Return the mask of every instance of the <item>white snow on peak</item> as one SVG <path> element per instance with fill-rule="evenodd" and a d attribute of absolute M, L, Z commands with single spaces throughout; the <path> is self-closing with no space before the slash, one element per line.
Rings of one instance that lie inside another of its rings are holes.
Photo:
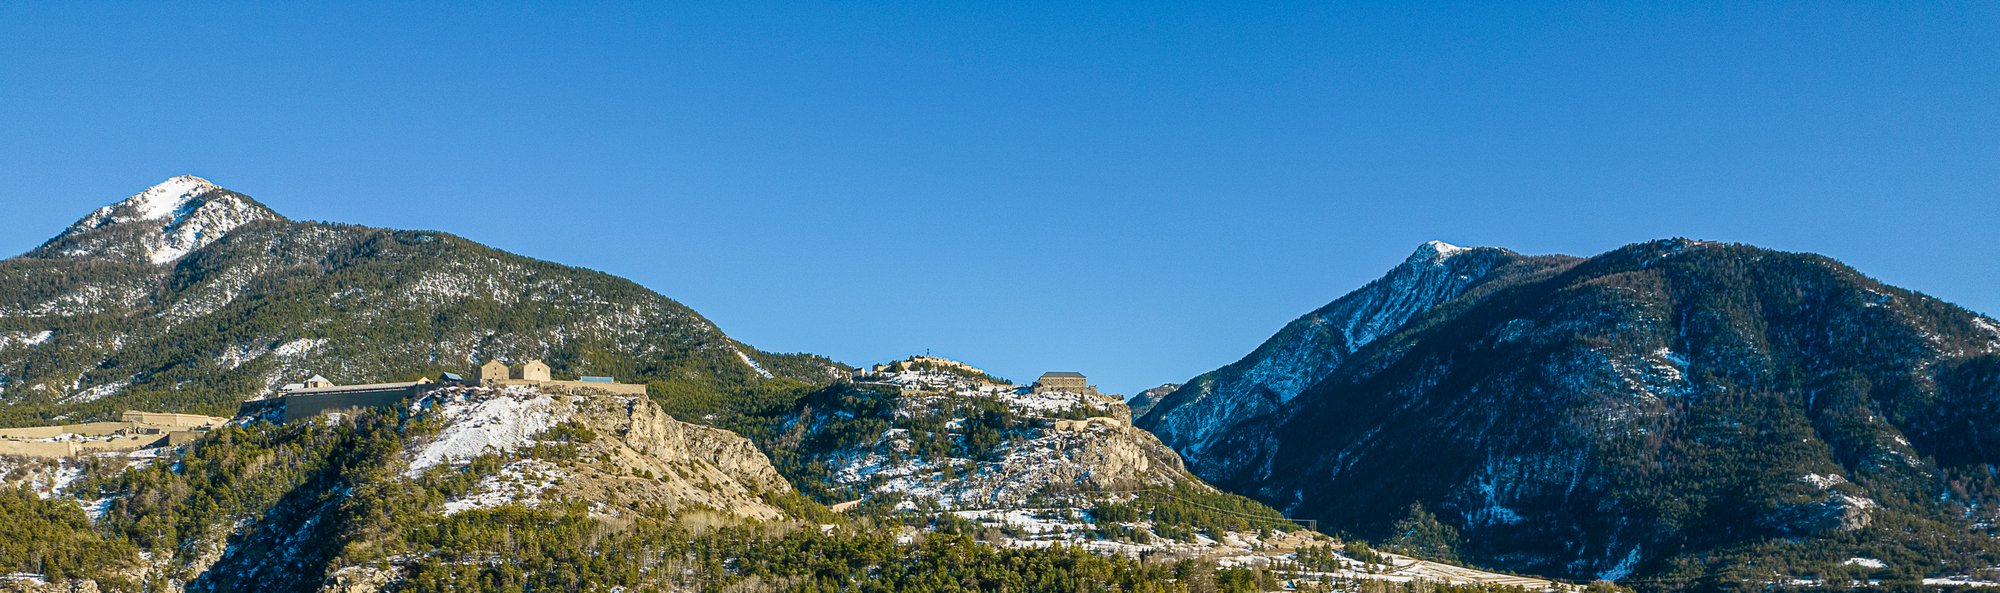
<path fill-rule="evenodd" d="M 206 180 L 190 175 L 181 175 L 169 179 L 153 186 L 127 199 L 123 204 L 129 205 L 137 216 L 133 220 L 162 220 L 170 218 L 194 197 L 220 188 Z"/>
<path fill-rule="evenodd" d="M 189 174 L 170 178 L 116 203 L 99 208 L 76 226 L 81 229 L 95 228 L 113 224 L 143 221 L 167 221 L 170 225 L 177 216 L 184 215 L 183 209 L 189 202 L 202 195 L 221 188 L 206 180 Z"/>
<path fill-rule="evenodd" d="M 145 230 L 134 240 L 92 239 L 87 236 L 79 242 L 64 249 L 62 253 L 74 257 L 101 255 L 139 256 L 155 264 L 167 264 L 217 240 L 236 227 L 275 215 L 248 200 L 239 198 L 206 180 L 189 174 L 168 179 L 117 203 L 100 208 L 66 231 L 65 236 L 83 235 L 100 228 L 127 225 Z"/>
<path fill-rule="evenodd" d="M 1419 246 L 1407 260 L 1376 281 L 1298 319 L 1236 364 L 1217 371 L 1192 397 L 1155 415 L 1148 428 L 1190 460 L 1199 460 L 1225 429 L 1238 421 L 1270 411 L 1275 404 L 1288 402 L 1330 374 L 1350 355 L 1376 340 L 1396 333 L 1414 317 L 1455 298 L 1486 275 L 1497 262 L 1474 259 L 1447 266 L 1449 258 L 1475 249 L 1431 240 Z"/>
<path fill-rule="evenodd" d="M 1436 240 L 1431 240 L 1423 244 L 1407 259 L 1411 262 L 1441 262 L 1469 249 Z"/>

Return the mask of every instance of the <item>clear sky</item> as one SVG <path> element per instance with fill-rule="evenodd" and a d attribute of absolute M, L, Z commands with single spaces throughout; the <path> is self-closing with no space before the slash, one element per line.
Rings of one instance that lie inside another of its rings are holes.
<path fill-rule="evenodd" d="M 332 3 L 184 4 L 3 2 L 0 21 L 0 253 L 22 253 L 89 211 L 178 173 L 193 173 L 253 196 L 292 218 L 443 230 L 522 254 L 621 274 L 693 306 L 735 336 L 766 350 L 815 352 L 858 365 L 932 349 L 1020 381 L 1046 370 L 1081 370 L 1116 392 L 1179 381 L 1237 359 L 1288 321 L 1378 276 L 1426 240 L 1590 255 L 1644 239 L 1686 236 L 1829 254 L 1877 277 L 1990 314 L 2000 312 L 2000 3 L 1473 3 L 1430 6 L 1038 2 L 659 5 Z"/>

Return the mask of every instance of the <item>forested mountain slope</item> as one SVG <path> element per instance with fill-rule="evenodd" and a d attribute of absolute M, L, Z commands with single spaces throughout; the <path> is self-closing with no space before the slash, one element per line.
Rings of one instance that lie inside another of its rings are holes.
<path fill-rule="evenodd" d="M 1978 574 L 2000 564 L 1994 521 L 2000 516 L 2000 323 L 1930 297 L 1877 282 L 1830 258 L 1727 244 L 1667 239 L 1531 272 L 1441 301 L 1344 356 L 1328 373 L 1266 413 L 1231 423 L 1194 463 L 1199 474 L 1287 511 L 1375 538 L 1409 540 L 1437 555 L 1555 576 L 1622 578 L 1643 589 L 1710 588 L 1797 579 L 1825 582 Z"/>
<path fill-rule="evenodd" d="M 1375 281 L 1293 321 L 1240 361 L 1197 377 L 1161 395 L 1148 395 L 1144 412 L 1136 421 L 1193 461 L 1202 461 L 1215 441 L 1238 422 L 1272 411 L 1338 368 L 1355 351 L 1401 327 L 1410 318 L 1477 288 L 1574 264 L 1574 258 L 1556 257 L 1529 258 L 1497 248 L 1462 248 L 1433 240 L 1419 247 L 1406 261 Z"/>
<path fill-rule="evenodd" d="M 1215 489 L 1188 472 L 1176 452 L 1129 422 L 1129 409 L 1113 395 L 1023 387 L 928 356 L 857 374 L 819 357 L 763 353 L 731 339 L 687 307 L 616 277 L 503 253 L 448 234 L 290 221 L 257 202 L 199 179 L 181 176 L 91 214 L 29 254 L 0 262 L 0 425 L 90 420 L 131 408 L 228 414 L 278 384 L 318 373 L 344 384 L 464 373 L 486 359 L 546 359 L 557 378 L 588 374 L 648 383 L 650 398 L 612 393 L 585 383 L 491 386 L 444 382 L 394 404 L 295 417 L 261 405 L 208 432 L 182 432 L 139 448 L 0 457 L 0 591 L 649 591 L 1270 591 L 1289 581 L 1323 589 L 1383 588 L 1420 578 L 1456 584 L 1434 590 L 1551 589 L 1547 581 L 1397 560 L 1310 533 L 1263 504 Z M 82 429 L 61 428 L 48 442 L 75 442 Z"/>
<path fill-rule="evenodd" d="M 486 359 L 544 359 L 561 375 L 606 375 L 650 384 L 655 395 L 683 410 L 698 410 L 750 392 L 824 384 L 843 370 L 819 356 L 767 354 L 733 340 L 692 309 L 638 285 L 610 275 L 509 254 L 442 232 L 391 230 L 286 219 L 251 199 L 193 177 L 177 177 L 91 214 L 33 252 L 0 262 L 0 403 L 0 424 L 32 423 L 54 417 L 99 418 L 127 408 L 226 414 L 243 398 L 317 373 L 346 384 L 465 370 Z"/>

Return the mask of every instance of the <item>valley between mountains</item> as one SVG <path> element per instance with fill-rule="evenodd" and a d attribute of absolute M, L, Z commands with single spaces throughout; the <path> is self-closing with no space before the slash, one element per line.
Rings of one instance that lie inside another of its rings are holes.
<path fill-rule="evenodd" d="M 2000 323 L 1917 292 L 1882 284 L 1828 257 L 1682 239 L 1643 242 L 1591 257 L 1538 256 L 1430 242 L 1378 280 L 1297 319 L 1239 361 L 1125 399 L 1061 374 L 1017 383 L 960 361 L 920 356 L 854 368 L 813 354 L 767 352 L 732 338 L 691 308 L 622 278 L 495 250 L 446 233 L 290 220 L 248 196 L 184 175 L 92 212 L 38 248 L 0 263 L 0 453 L 0 536 L 0 591 L 1343 591 L 1976 589 L 2000 582 Z M 299 414 L 308 376 L 348 390 L 407 390 L 407 397 Z M 481 363 L 542 361 L 551 377 L 490 381 Z"/>

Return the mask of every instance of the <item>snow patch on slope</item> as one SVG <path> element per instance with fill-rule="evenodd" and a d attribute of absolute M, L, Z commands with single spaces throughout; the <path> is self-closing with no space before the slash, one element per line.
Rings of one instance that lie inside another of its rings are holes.
<path fill-rule="evenodd" d="M 1615 581 L 1630 576 L 1637 567 L 1641 557 L 1641 548 L 1635 545 L 1622 560 L 1611 568 L 1601 572 L 1598 576 L 1602 580 Z"/>
<path fill-rule="evenodd" d="M 0 334 L 0 350 L 5 350 L 14 346 L 31 347 L 47 342 L 53 335 L 53 330 L 44 330 L 37 333 L 13 332 Z"/>
<path fill-rule="evenodd" d="M 95 401 L 114 394 L 129 386 L 130 380 L 122 380 L 107 384 L 95 386 L 77 392 L 65 399 L 65 403 L 81 403 Z"/>
<path fill-rule="evenodd" d="M 294 358 L 306 355 L 323 346 L 327 343 L 327 339 L 297 339 L 272 349 L 272 353 L 283 357 Z"/>
<path fill-rule="evenodd" d="M 2000 325 L 1991 320 L 1984 317 L 1975 317 L 1973 323 L 1990 334 L 1990 338 L 1996 342 L 2000 342 Z"/>
<path fill-rule="evenodd" d="M 763 367 L 753 359 L 739 349 L 732 346 L 731 350 L 739 359 L 761 377 L 765 379 L 770 379 L 775 376 Z"/>
<path fill-rule="evenodd" d="M 536 506 L 541 502 L 540 495 L 558 484 L 564 473 L 551 462 L 535 459 L 525 459 L 509 463 L 494 474 L 484 477 L 472 492 L 463 497 L 445 502 L 443 514 L 447 516 L 471 510 L 493 508 L 506 505 Z"/>
<path fill-rule="evenodd" d="M 464 463 L 481 454 L 510 452 L 534 443 L 533 437 L 553 427 L 560 420 L 556 417 L 554 397 L 529 387 L 507 387 L 494 392 L 491 397 L 471 392 L 463 392 L 424 399 L 420 404 L 436 405 L 429 414 L 445 423 L 445 427 L 437 437 L 414 455 L 405 476 L 415 479 L 429 468 L 448 463 Z"/>

